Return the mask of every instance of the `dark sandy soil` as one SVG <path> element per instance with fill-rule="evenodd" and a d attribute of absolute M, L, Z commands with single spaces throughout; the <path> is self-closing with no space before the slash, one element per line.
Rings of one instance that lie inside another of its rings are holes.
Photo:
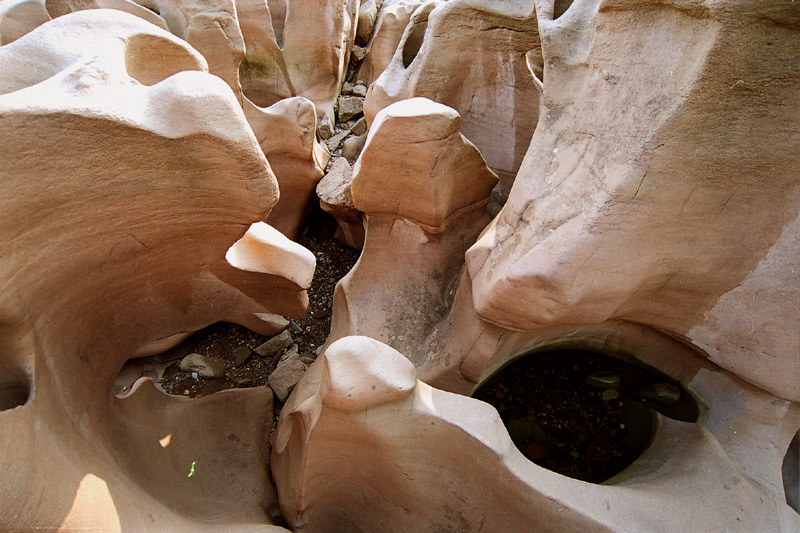
<path fill-rule="evenodd" d="M 671 379 L 653 370 L 596 354 L 572 350 L 560 350 L 523 357 L 504 368 L 476 392 L 473 396 L 495 406 L 516 445 L 527 458 L 541 466 L 567 476 L 595 483 L 601 482 L 618 473 L 639 456 L 649 444 L 652 428 L 652 411 L 657 410 L 669 417 L 687 421 L 696 421 L 697 408 L 690 395 Z M 672 392 L 679 391 L 680 399 L 669 405 L 672 399 L 659 398 L 652 390 L 654 383 Z"/>

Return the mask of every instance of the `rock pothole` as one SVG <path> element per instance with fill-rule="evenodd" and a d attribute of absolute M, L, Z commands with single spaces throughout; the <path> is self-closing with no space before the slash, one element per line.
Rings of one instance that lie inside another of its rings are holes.
<path fill-rule="evenodd" d="M 657 370 L 595 353 L 577 350 L 559 350 L 526 355 L 506 366 L 478 388 L 472 396 L 494 406 L 498 411 L 515 445 L 527 458 L 540 466 L 569 477 L 595 483 L 606 481 L 630 465 L 647 448 L 652 436 L 654 411 L 681 421 L 696 422 L 699 408 L 690 394 L 677 382 Z"/>
<path fill-rule="evenodd" d="M 31 388 L 27 378 L 19 374 L 9 374 L 4 380 L 0 381 L 0 412 L 22 406 L 28 402 L 31 392 Z"/>

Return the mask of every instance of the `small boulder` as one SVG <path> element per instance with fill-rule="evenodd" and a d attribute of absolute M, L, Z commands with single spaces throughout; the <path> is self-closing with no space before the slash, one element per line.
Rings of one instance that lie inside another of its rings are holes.
<path fill-rule="evenodd" d="M 604 390 L 601 396 L 602 401 L 607 402 L 614 400 L 619 398 L 619 392 L 615 389 L 608 389 Z"/>
<path fill-rule="evenodd" d="M 345 95 L 346 96 L 340 96 L 338 100 L 338 114 L 339 122 L 345 122 L 363 113 L 363 105 L 364 99 L 361 97 Z"/>
<path fill-rule="evenodd" d="M 354 206 L 350 187 L 353 173 L 347 158 L 342 157 L 335 159 L 328 172 L 317 185 L 316 192 L 320 200 L 322 209 L 339 219 L 348 222 L 360 222 L 360 213 Z"/>
<path fill-rule="evenodd" d="M 367 94 L 367 88 L 364 84 L 358 83 L 352 86 L 351 91 L 352 95 L 360 97 L 365 98 Z"/>
<path fill-rule="evenodd" d="M 364 135 L 367 131 L 367 125 L 365 117 L 361 117 L 351 126 L 350 130 L 353 135 L 359 136 Z"/>
<path fill-rule="evenodd" d="M 366 135 L 352 136 L 345 140 L 342 149 L 342 154 L 348 161 L 353 162 L 358 158 L 366 142 Z"/>
<path fill-rule="evenodd" d="M 513 419 L 507 424 L 507 428 L 509 435 L 514 443 L 519 446 L 528 442 L 531 438 L 533 434 L 533 430 L 531 422 L 527 418 Z"/>
<path fill-rule="evenodd" d="M 302 377 L 306 369 L 306 365 L 300 360 L 298 354 L 295 353 L 290 357 L 277 366 L 276 370 L 268 377 L 268 383 L 274 392 L 279 401 L 285 402 L 292 390 Z"/>
<path fill-rule="evenodd" d="M 334 133 L 334 126 L 332 118 L 326 113 L 320 119 L 317 128 L 317 133 L 320 139 L 329 139 Z"/>
<path fill-rule="evenodd" d="M 190 353 L 183 358 L 180 363 L 180 370 L 186 372 L 194 372 L 203 377 L 210 378 L 216 378 L 224 376 L 225 370 L 225 360 L 214 357 L 207 357 L 197 353 Z"/>
<path fill-rule="evenodd" d="M 672 384 L 664 382 L 658 382 L 649 385 L 636 387 L 632 392 L 633 395 L 648 401 L 654 402 L 668 406 L 676 404 L 681 398 L 681 389 Z"/>
<path fill-rule="evenodd" d="M 354 59 L 359 62 L 363 60 L 366 57 L 368 49 L 365 47 L 354 45 L 351 54 Z"/>
<path fill-rule="evenodd" d="M 331 137 L 326 141 L 326 145 L 329 151 L 329 152 L 333 153 L 339 146 L 345 138 L 351 134 L 349 128 L 344 130 L 340 131 Z"/>
<path fill-rule="evenodd" d="M 262 356 L 269 357 L 273 356 L 292 345 L 293 341 L 289 330 L 284 330 L 284 331 L 257 347 L 254 351 Z"/>

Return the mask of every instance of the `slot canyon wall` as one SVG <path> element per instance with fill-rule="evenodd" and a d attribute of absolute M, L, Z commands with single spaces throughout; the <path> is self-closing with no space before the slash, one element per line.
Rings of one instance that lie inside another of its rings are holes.
<path fill-rule="evenodd" d="M 0 0 L 0 390 L 0 530 L 203 531 L 798 531 L 798 514 L 787 503 L 781 464 L 800 423 L 800 123 L 800 4 L 789 0 L 323 0 Z M 518 449 L 494 406 L 470 397 L 478 387 L 519 357 L 559 349 L 588 350 L 656 369 L 685 388 L 700 408 L 694 423 L 654 413 L 649 446 L 627 468 L 600 484 L 573 479 L 530 462 Z M 120 394 L 114 383 L 127 362 L 166 351 L 212 323 L 231 322 L 273 338 L 307 312 L 317 258 L 296 241 L 317 205 L 337 219 L 337 239 L 362 251 L 357 263 L 334 289 L 330 336 L 278 398 L 268 385 L 226 390 L 195 399 L 167 394 L 154 379 L 142 377 Z"/>

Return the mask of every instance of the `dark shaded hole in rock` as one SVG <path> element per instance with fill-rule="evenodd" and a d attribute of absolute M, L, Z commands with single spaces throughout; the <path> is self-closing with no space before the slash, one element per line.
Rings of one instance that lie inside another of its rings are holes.
<path fill-rule="evenodd" d="M 285 49 L 283 40 L 286 21 L 287 9 L 287 0 L 268 0 L 267 4 L 270 11 L 271 20 L 276 39 L 276 43 L 281 50 Z"/>
<path fill-rule="evenodd" d="M 782 466 L 782 472 L 783 482 L 787 504 L 793 508 L 796 512 L 800 512 L 800 433 L 796 433 L 789 446 L 784 458 Z"/>
<path fill-rule="evenodd" d="M 165 393 L 195 398 L 233 388 L 247 388 L 267 385 L 267 379 L 275 369 L 283 352 L 275 356 L 262 356 L 253 351 L 270 338 L 233 323 L 218 322 L 196 332 L 175 347 L 160 354 L 128 360 L 123 366 L 115 381 L 114 394 L 119 397 L 125 396 L 140 377 L 151 378 Z M 300 355 L 311 359 L 315 358 L 317 349 L 324 344 L 330 331 L 334 286 L 352 267 L 361 253 L 333 239 L 337 224 L 333 217 L 315 206 L 307 220 L 307 224 L 297 241 L 313 252 L 317 260 L 317 268 L 308 294 L 310 303 L 309 311 L 304 318 L 292 320 L 289 328 Z M 195 373 L 180 370 L 180 361 L 189 353 L 224 359 L 225 376 L 208 378 Z M 251 350 L 243 364 L 235 365 L 237 354 L 242 357 L 241 350 Z M 276 411 L 281 408 L 276 399 Z"/>
<path fill-rule="evenodd" d="M 513 361 L 491 377 L 476 390 L 473 397 L 491 404 L 497 409 L 516 446 L 530 461 L 563 475 L 593 483 L 603 482 L 622 471 L 644 452 L 651 440 L 654 420 L 653 410 L 673 419 L 696 423 L 699 409 L 691 395 L 674 380 L 654 369 L 592 352 L 577 350 L 556 350 L 526 355 Z"/>
<path fill-rule="evenodd" d="M 428 23 L 427 19 L 427 20 L 415 22 L 410 34 L 403 47 L 402 56 L 403 64 L 405 68 L 408 68 L 417 55 L 423 43 Z"/>
<path fill-rule="evenodd" d="M 556 19 L 563 15 L 572 5 L 574 0 L 555 0 L 554 5 L 553 19 Z"/>
<path fill-rule="evenodd" d="M 10 410 L 25 405 L 28 401 L 30 397 L 31 389 L 30 385 L 26 377 L 18 374 L 12 374 L 6 377 L 5 381 L 0 382 L 0 411 Z"/>

